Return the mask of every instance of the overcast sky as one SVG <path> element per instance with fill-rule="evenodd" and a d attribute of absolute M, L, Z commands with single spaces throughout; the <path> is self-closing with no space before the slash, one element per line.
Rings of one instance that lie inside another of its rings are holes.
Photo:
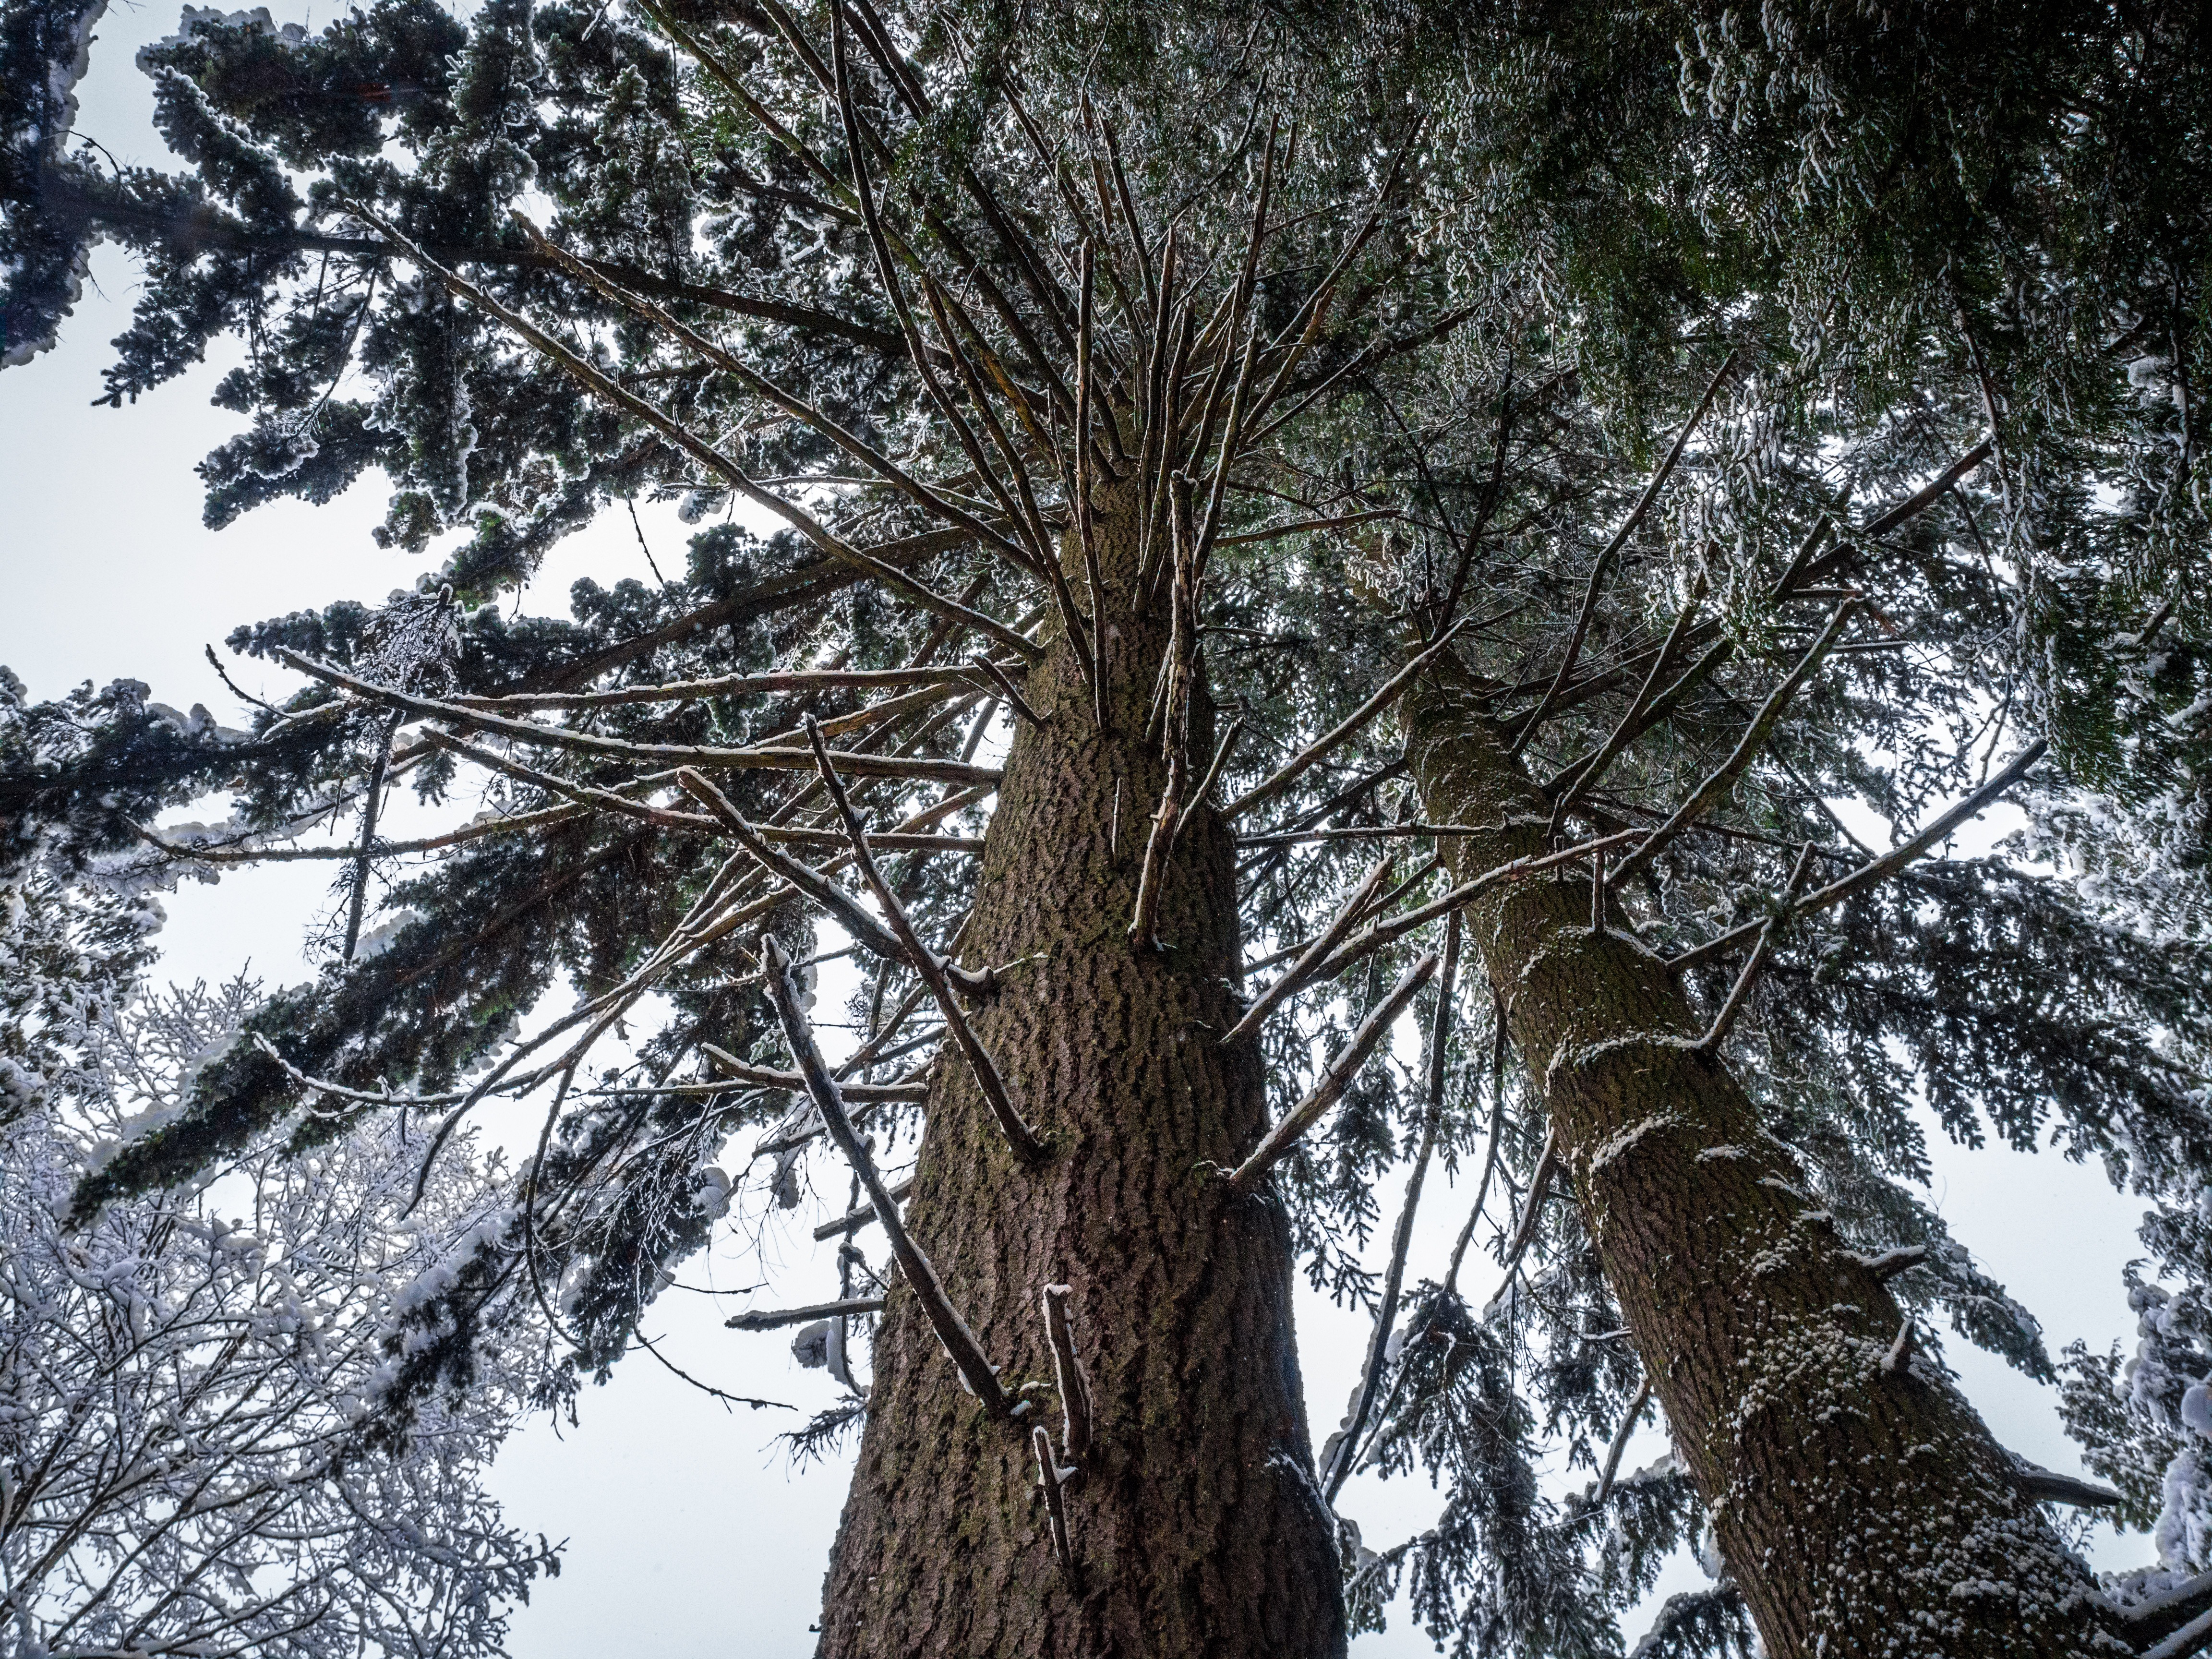
<path fill-rule="evenodd" d="M 422 573 L 424 558 L 380 550 L 368 534 L 384 505 L 378 477 L 320 509 L 288 501 L 260 509 L 218 534 L 202 527 L 193 464 L 240 423 L 207 400 L 232 351 L 120 411 L 88 406 L 137 288 L 132 261 L 104 248 L 60 349 L 0 375 L 0 654 L 41 699 L 127 675 L 179 708 L 202 702 L 229 725 L 246 719 L 201 655 L 238 624 L 347 598 L 376 603 Z M 565 1568 L 515 1620 L 510 1648 L 518 1659 L 595 1659 L 611 1650 L 782 1659 L 811 1652 L 823 1565 L 850 1460 L 793 1474 L 771 1437 L 799 1420 L 788 1413 L 726 1409 L 638 1353 L 583 1398 L 579 1426 L 533 1422 L 511 1439 L 492 1480 L 514 1524 L 569 1541 Z M 2099 1173 L 2057 1156 L 1954 1149 L 1930 1124 L 1936 1174 L 1929 1198 L 1959 1237 L 2042 1320 L 2050 1346 L 2133 1339 L 2118 1275 L 2136 1247 L 2137 1206 L 2114 1194 Z M 304 933 L 329 906 L 328 869 L 292 863 L 231 877 L 221 888 L 189 887 L 168 899 L 163 973 L 187 981 L 251 968 L 272 987 L 310 976 Z M 647 1325 L 675 1364 L 726 1390 L 820 1408 L 831 1395 L 822 1373 L 796 1367 L 784 1336 L 727 1333 L 714 1298 L 670 1292 Z M 79 127 L 126 162 L 164 161 L 133 51 L 176 27 L 174 8 L 114 6 L 99 30 Z M 681 1275 L 684 1284 L 741 1290 L 775 1273 L 776 1300 L 811 1301 L 834 1294 L 834 1256 L 810 1237 L 828 1206 L 811 1202 L 755 1244 L 732 1241 Z M 2054 1395 L 1954 1338 L 1946 1355 L 2000 1438 L 2034 1461 L 2068 1471 L 2081 1467 L 2057 1421 Z M 1314 1427 L 1323 1434 L 1344 1410 L 1367 1325 L 1302 1291 L 1298 1317 Z M 625 515 L 566 543 L 521 601 L 526 611 L 562 614 L 574 577 L 651 579 Z M 1430 1523 L 1438 1499 L 1424 1481 L 1381 1483 L 1367 1475 L 1348 1486 L 1344 1505 L 1373 1547 L 1389 1547 Z M 1438 1274 L 1469 1194 L 1433 1180 L 1410 1275 Z M 1389 1632 L 1354 1644 L 1359 1659 L 1431 1651 L 1400 1616 Z M 245 690 L 280 698 L 294 688 L 289 675 L 222 653 Z M 680 563 L 683 530 L 667 509 L 641 509 L 655 553 Z M 2147 1560 L 2148 1540 L 2100 1531 L 2096 1554 L 2107 1567 Z M 1650 1461 L 1664 1443 L 1648 1428 L 1630 1450 L 1628 1468 Z M 332 9 L 276 6 L 276 20 L 319 24 Z M 1687 1561 L 1676 1564 L 1661 1593 L 1702 1581 Z M 842 987 L 826 973 L 823 1008 L 841 1006 Z M 1960 844 L 1974 851 L 1992 837 L 1987 823 Z"/>

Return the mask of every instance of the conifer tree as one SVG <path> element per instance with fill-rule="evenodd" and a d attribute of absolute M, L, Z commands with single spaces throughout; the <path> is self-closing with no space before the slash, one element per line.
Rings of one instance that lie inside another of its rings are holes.
<path fill-rule="evenodd" d="M 1816 1653 L 2164 1651 L 2212 1602 L 2184 1426 L 2199 1293 L 2173 1303 L 2128 1416 L 2086 1354 L 2069 1401 L 2116 1490 L 2021 1467 L 1947 1380 L 1931 1316 L 2048 1377 L 2039 1334 L 1914 1198 L 1923 1095 L 1954 1134 L 2060 1139 L 2160 1201 L 2162 1263 L 2201 1285 L 2207 962 L 2197 931 L 2202 213 L 2202 27 L 2162 11 L 2037 23 L 1671 12 L 1379 11 L 1357 39 L 1300 9 L 1057 13 L 643 0 L 623 12 L 495 0 L 469 21 L 390 0 L 313 35 L 202 15 L 143 59 L 187 176 L 109 173 L 67 155 L 58 92 L 9 141 L 9 340 L 44 338 L 89 236 L 130 241 L 154 276 L 107 385 L 121 404 L 235 328 L 257 348 L 218 398 L 252 423 L 207 462 L 210 521 L 386 471 L 392 545 L 450 550 L 415 598 L 268 621 L 233 637 L 309 682 L 240 741 L 160 717 L 127 686 L 83 714 L 22 710 L 5 788 L 17 866 L 74 873 L 326 856 L 347 873 L 324 981 L 271 998 L 171 1121 L 87 1182 L 78 1209 L 178 1180 L 284 1123 L 302 1151 L 358 1116 L 550 1090 L 544 1136 L 515 1194 L 520 1218 L 416 1310 L 380 1421 L 464 1386 L 486 1322 L 536 1306 L 587 1376 L 639 1342 L 638 1314 L 732 1201 L 719 1149 L 753 1132 L 753 1204 L 852 1168 L 837 1298 L 793 1313 L 850 1400 L 808 1433 L 861 1432 L 823 1622 L 823 1652 L 1334 1651 L 1403 1588 L 1437 1640 L 1527 1654 L 1606 1653 L 1663 1553 L 1713 1527 L 1726 1576 L 1664 1611 L 1648 1651 Z M 573 624 L 507 623 L 488 601 L 593 512 L 647 492 L 764 514 L 775 532 L 703 531 L 680 580 L 578 589 Z M 1360 1390 L 1316 1460 L 1288 1327 L 1291 1270 L 1376 1312 Z M 1443 1281 L 1405 1286 L 1406 1221 L 1379 1275 L 1362 1261 L 1383 1174 L 1462 1160 L 1480 1189 Z M 2100 1591 L 2045 1505 L 2149 1505 L 2152 1459 L 2184 1473 L 2160 1533 L 2167 1578 Z M 861 1050 L 831 1072 L 811 1034 L 803 964 L 826 914 L 869 964 Z M 1439 1525 L 1371 1552 L 1328 1507 L 1351 1471 L 1444 1477 Z M 414 843 L 380 836 L 376 803 L 402 778 L 434 799 L 490 786 L 497 812 Z M 2034 842 L 2005 860 L 1934 858 L 1948 830 L 2009 790 L 2031 805 Z M 147 819 L 219 782 L 239 797 L 231 825 L 146 848 Z M 82 14 L 64 7 L 9 37 L 12 80 L 76 52 Z M 672 1014 L 628 1068 L 592 1075 L 593 1043 L 657 993 Z M 1400 1088 L 1376 1047 L 1409 1007 L 1429 1033 L 1425 1074 Z M 1624 1475 L 1626 1434 L 1656 1399 L 1680 1460 Z M 1859 844 L 1826 803 L 1852 795 L 1899 826 L 1894 849 Z M 519 1046 L 511 1024 L 565 975 L 580 1007 Z M 1560 1506 L 1532 1473 L 1547 1443 L 1594 1479 Z M 345 846 L 288 845 L 302 816 L 352 805 Z M 1477 1240 L 1507 1276 L 1480 1309 L 1459 1288 Z M 380 950 L 358 948 L 366 894 L 397 872 Z M 2100 867 L 2092 892 L 2025 865 L 2039 850 Z"/>

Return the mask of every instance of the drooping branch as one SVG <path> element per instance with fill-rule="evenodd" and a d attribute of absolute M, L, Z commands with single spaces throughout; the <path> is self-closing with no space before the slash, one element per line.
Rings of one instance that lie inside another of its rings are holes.
<path fill-rule="evenodd" d="M 1258 1147 L 1226 1178 L 1231 1189 L 1240 1194 L 1249 1193 L 1261 1178 L 1288 1153 L 1294 1145 L 1342 1095 L 1401 1011 L 1437 969 L 1439 958 L 1435 951 L 1425 952 L 1407 969 L 1386 997 L 1374 1008 L 1338 1054 L 1333 1058 L 1310 1093 L 1265 1135 Z"/>
<path fill-rule="evenodd" d="M 1541 1215 L 1558 1164 L 1556 1133 L 1547 1129 L 1545 1143 L 1527 1191 L 1522 1217 L 1500 1260 L 1504 1279 L 1489 1306 L 1495 1308 L 1510 1291 L 1518 1266 L 1536 1237 Z"/>
<path fill-rule="evenodd" d="M 350 963 L 356 952 L 365 908 L 366 896 L 375 848 L 375 830 L 394 742 L 404 718 L 402 711 L 393 711 L 380 731 L 376 755 L 366 787 L 362 810 L 362 828 L 349 903 L 347 924 L 341 959 Z"/>
<path fill-rule="evenodd" d="M 1455 910 L 1449 921 L 1435 1016 L 1430 1036 L 1428 1097 L 1419 1146 L 1408 1179 L 1354 1404 L 1328 1467 L 1321 1473 L 1324 1497 L 1333 1504 L 1352 1471 L 1352 1462 L 1379 1390 L 1425 1179 L 1441 1126 L 1448 1066 L 1448 1046 L 1461 941 L 1462 917 Z"/>
<path fill-rule="evenodd" d="M 970 1391 L 993 1418 L 1011 1419 L 1024 1414 L 1027 1402 L 1018 1402 L 1006 1392 L 974 1334 L 952 1304 L 927 1255 L 910 1236 L 870 1153 L 854 1127 L 801 1011 L 799 990 L 792 977 L 792 960 L 771 934 L 763 939 L 762 952 L 768 991 L 799 1071 L 827 1131 L 857 1173 L 908 1284 Z"/>
<path fill-rule="evenodd" d="M 917 971 L 938 1003 L 947 1030 L 969 1069 L 994 1121 L 1019 1158 L 1033 1164 L 1047 1157 L 1047 1149 L 1031 1126 L 1023 1119 L 995 1063 L 975 1033 L 954 992 L 954 967 L 923 943 L 870 852 L 865 830 L 817 731 L 810 720 L 807 731 L 814 745 L 822 781 L 847 831 L 856 865 L 884 914 L 902 957 Z M 971 994 L 986 994 L 995 988 L 995 980 L 988 970 L 980 975 L 960 973 L 961 988 Z"/>

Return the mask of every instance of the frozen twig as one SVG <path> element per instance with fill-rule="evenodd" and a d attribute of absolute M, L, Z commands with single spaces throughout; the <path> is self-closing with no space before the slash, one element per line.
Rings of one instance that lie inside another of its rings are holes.
<path fill-rule="evenodd" d="M 1908 1367 L 1917 1344 L 1916 1327 L 1911 1315 L 1907 1314 L 1902 1320 L 1895 1338 L 1880 1362 L 1880 1369 L 1885 1376 L 1895 1376 Z"/>
<path fill-rule="evenodd" d="M 907 1282 L 967 1385 L 993 1418 L 1018 1416 L 1016 1401 L 1005 1391 L 975 1336 L 953 1306 L 927 1255 L 909 1235 L 871 1155 L 855 1129 L 802 1012 L 799 989 L 793 979 L 791 959 L 773 935 L 763 938 L 762 952 L 768 990 L 799 1070 L 829 1133 L 850 1162 L 869 1198 Z"/>
<path fill-rule="evenodd" d="M 1878 1280 L 1885 1282 L 1904 1272 L 1927 1261 L 1930 1253 L 1928 1245 L 1922 1243 L 1899 1247 L 1872 1256 L 1847 1252 L 1854 1261 L 1871 1273 Z"/>
<path fill-rule="evenodd" d="M 814 1227 L 813 1237 L 818 1243 L 855 1232 L 876 1219 L 876 1212 L 872 1203 L 858 1206 L 840 1218 Z M 891 1187 L 888 1191 L 894 1201 L 903 1202 L 912 1191 L 914 1182 L 910 1177 Z M 841 1085 L 848 1092 L 852 1091 L 851 1085 Z"/>
<path fill-rule="evenodd" d="M 1425 952 L 1407 971 L 1352 1036 L 1343 1049 L 1330 1061 L 1310 1092 L 1265 1136 L 1258 1147 L 1227 1178 L 1232 1191 L 1245 1194 L 1338 1100 L 1412 998 L 1437 969 L 1439 958 L 1435 951 Z"/>
<path fill-rule="evenodd" d="M 834 1302 L 783 1310 L 748 1311 L 726 1319 L 726 1328 L 739 1331 L 759 1332 L 830 1318 L 839 1318 L 881 1311 L 884 1304 L 882 1297 L 842 1298 Z"/>
<path fill-rule="evenodd" d="M 1064 1285 L 1046 1285 L 1042 1294 L 1042 1314 L 1055 1365 L 1055 1385 L 1062 1407 L 1064 1419 L 1062 1450 L 1067 1463 L 1080 1466 L 1091 1449 L 1093 1425 L 1093 1404 L 1088 1381 L 1075 1352 L 1066 1305 L 1073 1287 Z"/>

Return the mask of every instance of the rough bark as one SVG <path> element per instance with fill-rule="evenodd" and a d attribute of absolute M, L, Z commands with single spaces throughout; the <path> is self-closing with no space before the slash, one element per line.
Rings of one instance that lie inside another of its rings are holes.
<path fill-rule="evenodd" d="M 1076 1351 L 1092 1385 L 1094 1427 L 1084 1476 L 1066 1494 L 1073 1575 L 1056 1563 L 1028 1427 L 984 1418 L 902 1285 L 890 1291 L 856 1476 L 830 1565 L 819 1651 L 826 1659 L 1077 1656 L 1340 1655 L 1346 1640 L 1332 1521 L 1316 1491 L 1294 1346 L 1287 1230 L 1272 1204 L 1233 1199 L 1197 1164 L 1233 1165 L 1265 1129 L 1263 1089 L 1252 1046 L 1218 1044 L 1240 1012 L 1232 836 L 1203 805 L 1187 816 L 1165 878 L 1157 951 L 1127 937 L 1148 825 L 1167 771 L 1143 728 L 1168 626 L 1163 616 L 1129 620 L 1134 524 L 1126 500 L 1103 502 L 1097 531 L 1110 601 L 1109 730 L 1102 736 L 1073 653 L 1063 640 L 1030 674 L 1026 695 L 1049 723 L 1020 729 L 1009 753 L 963 958 L 972 965 L 1034 957 L 975 1018 L 975 1027 L 1054 1154 L 1040 1166 L 1018 1163 L 966 1072 L 949 1055 L 935 1074 L 908 1214 L 914 1232 L 1010 1389 L 1055 1376 L 1039 1301 L 1045 1285 L 1066 1283 Z M 1047 1422 L 1058 1432 L 1058 1401 L 1047 1392 Z"/>
<path fill-rule="evenodd" d="M 1592 934 L 1589 876 L 1583 872 L 1486 893 L 1466 913 L 1471 939 L 1506 1010 L 1507 1029 L 1541 1092 L 1561 1164 L 1686 1467 L 1712 1515 L 1724 1559 L 1747 1599 L 1767 1652 L 1781 1659 L 1869 1656 L 2088 1655 L 2127 1652 L 2108 1631 L 2092 1578 L 2018 1485 L 2014 1462 L 1960 1394 L 1924 1362 L 1886 1366 L 1904 1316 L 1881 1282 L 1841 1243 L 1790 1148 L 1762 1130 L 1752 1103 L 1723 1065 L 1693 1048 L 1703 1027 L 1662 961 L 1620 933 Z M 1447 657 L 1417 681 L 1404 707 L 1408 758 L 1426 819 L 1497 827 L 1445 845 L 1460 878 L 1544 849 L 1549 808 L 1484 713 L 1467 674 Z"/>

